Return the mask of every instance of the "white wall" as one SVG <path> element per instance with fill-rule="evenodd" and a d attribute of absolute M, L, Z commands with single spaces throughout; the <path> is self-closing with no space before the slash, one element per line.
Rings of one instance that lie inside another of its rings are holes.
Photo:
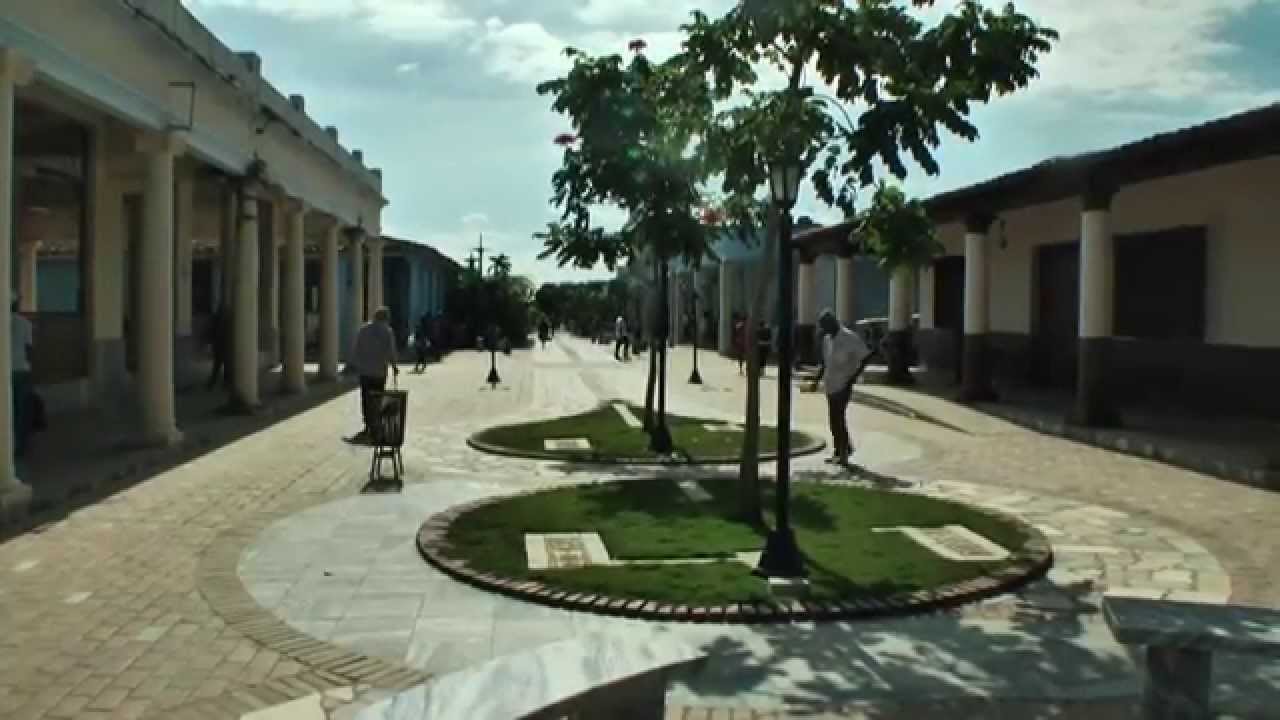
<path fill-rule="evenodd" d="M 1112 227 L 1116 234 L 1147 232 L 1180 226 L 1199 225 L 1207 227 L 1206 343 L 1280 348 L 1280 208 L 1276 189 L 1280 187 L 1280 157 L 1269 157 L 1143 183 L 1122 189 L 1113 200 Z M 1073 198 L 1004 213 L 990 228 L 990 327 L 994 332 L 1030 333 L 1037 304 L 1033 284 L 1034 248 L 1046 244 L 1078 241 L 1080 230 L 1080 199 Z M 949 255 L 963 255 L 963 224 L 949 223 L 939 227 L 939 237 Z M 1001 248 L 1001 234 L 1007 239 L 1007 247 Z"/>

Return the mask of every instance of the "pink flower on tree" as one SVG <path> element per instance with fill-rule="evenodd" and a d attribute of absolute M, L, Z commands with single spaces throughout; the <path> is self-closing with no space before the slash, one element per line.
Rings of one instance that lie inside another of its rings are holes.
<path fill-rule="evenodd" d="M 628 49 L 635 53 L 639 53 L 643 51 L 647 48 L 647 43 L 642 39 L 637 38 L 631 41 L 628 45 Z"/>
<path fill-rule="evenodd" d="M 576 134 L 568 133 L 560 133 L 555 137 L 554 142 L 556 144 L 563 147 L 567 147 L 573 145 L 577 140 Z"/>

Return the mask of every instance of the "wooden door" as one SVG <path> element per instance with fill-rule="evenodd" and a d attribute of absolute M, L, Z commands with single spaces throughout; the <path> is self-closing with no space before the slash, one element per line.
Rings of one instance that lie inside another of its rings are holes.
<path fill-rule="evenodd" d="M 1036 383 L 1051 387 L 1069 388 L 1074 386 L 1076 373 L 1079 321 L 1079 243 L 1073 242 L 1041 246 L 1037 250 L 1038 312 L 1034 343 L 1032 378 Z"/>

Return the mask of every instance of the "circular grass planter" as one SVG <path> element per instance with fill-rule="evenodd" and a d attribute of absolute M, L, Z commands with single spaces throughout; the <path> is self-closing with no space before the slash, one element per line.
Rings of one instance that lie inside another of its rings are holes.
<path fill-rule="evenodd" d="M 425 560 L 455 579 L 486 590 L 563 609 L 661 621 L 739 623 L 857 619 L 938 611 L 1004 593 L 1044 574 L 1053 563 L 1049 543 L 1037 529 L 1001 513 L 917 494 L 866 489 L 846 484 L 793 484 L 793 524 L 811 572 L 811 594 L 798 598 L 770 597 L 765 582 L 753 576 L 749 565 L 729 559 L 724 549 L 737 547 L 760 531 L 718 513 L 732 487 L 716 486 L 733 480 L 702 481 L 713 498 L 702 513 L 673 499 L 673 480 L 653 479 L 577 485 L 479 501 L 455 507 L 431 517 L 420 529 L 417 544 Z M 714 556 L 713 563 L 650 564 L 528 571 L 523 536 L 526 532 L 599 532 L 612 557 L 685 558 L 700 554 Z M 871 527 L 901 525 L 907 516 L 922 526 L 961 524 L 1001 544 L 1011 554 L 1001 561 L 964 563 L 946 561 L 897 531 L 870 532 Z M 612 520 L 591 527 L 575 526 L 575 507 L 586 504 L 611 514 Z M 884 523 L 866 523 L 865 518 L 896 514 Z M 756 536 L 753 550 L 763 546 L 763 536 Z M 859 524 L 857 512 L 868 513 Z"/>
<path fill-rule="evenodd" d="M 468 437 L 467 444 L 478 451 L 508 457 L 602 465 L 714 465 L 735 464 L 740 461 L 741 432 L 710 432 L 703 425 L 729 425 L 723 421 L 667 414 L 667 423 L 676 449 L 675 458 L 656 455 L 647 450 L 648 435 L 641 429 L 627 426 L 610 401 L 584 413 L 541 421 L 488 428 Z M 798 457 L 821 452 L 825 446 L 824 440 L 794 429 L 791 433 L 791 457 Z M 772 427 L 761 426 L 759 458 L 762 462 L 776 460 L 776 432 Z M 544 447 L 544 440 L 584 438 L 591 442 L 592 450 L 549 450 Z M 629 406 L 637 418 L 643 413 L 643 409 Z"/>

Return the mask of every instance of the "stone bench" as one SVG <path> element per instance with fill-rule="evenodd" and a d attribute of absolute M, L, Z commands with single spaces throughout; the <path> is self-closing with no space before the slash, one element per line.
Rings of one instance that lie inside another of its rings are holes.
<path fill-rule="evenodd" d="M 1121 644 L 1145 647 L 1147 673 L 1143 696 L 1144 716 L 1150 720 L 1200 720 L 1212 717 L 1210 710 L 1213 652 L 1223 652 L 1280 656 L 1280 612 L 1268 609 L 1157 600 L 1109 595 L 1102 602 L 1104 617 L 1114 636 Z"/>
<path fill-rule="evenodd" d="M 386 699 L 360 711 L 355 720 L 549 720 L 599 718 L 614 720 L 663 720 L 668 681 L 676 672 L 693 670 L 705 660 L 705 654 L 668 635 L 647 636 L 591 634 L 494 659 L 475 667 L 452 673 Z"/>

